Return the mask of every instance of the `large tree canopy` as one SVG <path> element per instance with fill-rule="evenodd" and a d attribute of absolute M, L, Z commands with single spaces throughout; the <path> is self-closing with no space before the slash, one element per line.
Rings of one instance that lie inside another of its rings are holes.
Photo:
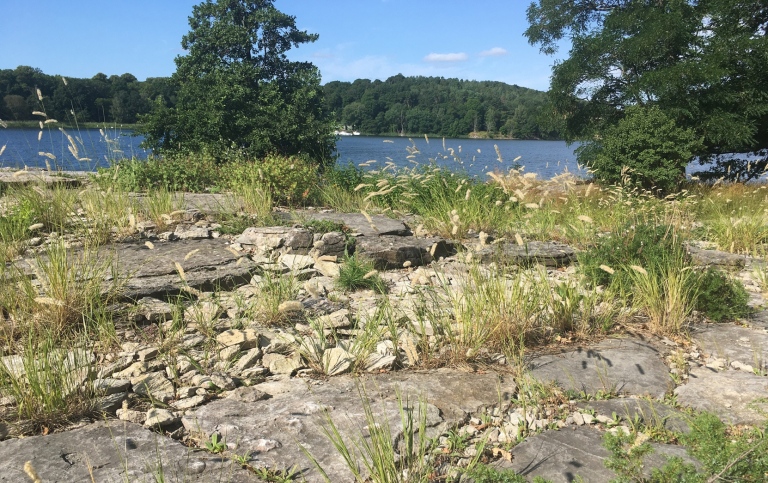
<path fill-rule="evenodd" d="M 289 49 L 317 39 L 317 35 L 297 30 L 294 17 L 278 11 L 273 5 L 273 0 L 208 0 L 194 7 L 189 22 L 191 30 L 182 40 L 182 47 L 189 53 L 176 58 L 177 71 L 170 77 L 177 90 L 176 106 L 170 106 L 162 99 L 157 101 L 152 112 L 142 120 L 145 124 L 141 130 L 146 137 L 148 147 L 165 152 L 207 151 L 214 156 L 224 156 L 228 150 L 236 149 L 258 158 L 268 153 L 307 155 L 317 161 L 324 162 L 330 159 L 334 146 L 332 127 L 324 110 L 319 71 L 310 63 L 289 61 L 286 54 Z"/>
<path fill-rule="evenodd" d="M 702 142 L 692 157 L 698 157 L 702 163 L 713 162 L 707 171 L 710 176 L 750 179 L 761 175 L 766 168 L 768 152 L 768 4 L 763 0 L 540 0 L 531 4 L 528 10 L 529 27 L 525 34 L 532 44 L 538 44 L 545 53 L 554 53 L 562 39 L 570 39 L 571 45 L 570 57 L 554 66 L 550 91 L 552 107 L 565 123 L 564 136 L 569 140 L 586 140 L 591 146 L 581 152 L 581 161 L 588 164 L 599 149 L 609 128 L 625 117 L 629 106 L 659 109 L 680 128 L 692 130 Z"/>

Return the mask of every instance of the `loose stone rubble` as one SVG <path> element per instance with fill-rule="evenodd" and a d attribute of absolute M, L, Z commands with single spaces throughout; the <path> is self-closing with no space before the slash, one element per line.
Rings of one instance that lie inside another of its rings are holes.
<path fill-rule="evenodd" d="M 130 323 L 120 330 L 121 350 L 102 355 L 97 367 L 92 352 L 85 356 L 95 369 L 79 377 L 98 391 L 105 418 L 57 434 L 0 441 L 0 481 L 22 481 L 24 463 L 30 460 L 44 481 L 86 481 L 91 470 L 96 481 L 136 481 L 149 476 L 160 463 L 172 481 L 256 481 L 255 476 L 226 458 L 200 450 L 213 435 L 225 442 L 228 454 L 243 455 L 251 468 L 296 469 L 308 482 L 323 481 L 303 450 L 318 459 L 332 481 L 351 481 L 350 472 L 320 430 L 330 416 L 344 437 L 357 438 L 365 422 L 362 400 L 366 399 L 396 435 L 400 424 L 399 400 L 418 415 L 424 410 L 430 436 L 449 452 L 451 430 L 470 443 L 485 441 L 501 455 L 496 464 L 530 477 L 541 476 L 557 481 L 571 481 L 578 475 L 588 481 L 608 481 L 614 474 L 603 465 L 608 452 L 600 445 L 605 432 L 629 431 L 632 423 L 658 424 L 670 431 L 687 432 L 687 414 L 664 403 L 672 393 L 683 408 L 709 410 L 731 424 L 759 424 L 766 421 L 768 322 L 761 294 L 753 293 L 753 303 L 760 308 L 752 319 L 740 324 L 701 325 L 693 330 L 691 344 L 685 347 L 668 340 L 627 335 L 528 355 L 525 361 L 530 377 L 544 384 L 555 383 L 574 397 L 560 406 L 519 406 L 521 382 L 509 371 L 513 362 L 489 353 L 487 367 L 417 370 L 425 345 L 435 340 L 435 327 L 416 318 L 418 288 L 435 286 L 458 290 L 455 280 L 467 275 L 471 262 L 526 266 L 538 264 L 549 278 L 571 277 L 576 251 L 562 244 L 531 242 L 523 246 L 503 240 L 462 245 L 438 238 L 415 237 L 403 222 L 383 217 L 305 211 L 300 217 L 344 223 L 348 232 L 315 233 L 301 226 L 251 227 L 236 237 L 222 236 L 201 211 L 187 209 L 174 229 L 158 234 L 148 225 L 139 240 L 102 247 L 100 256 L 114 260 L 116 272 L 126 277 L 122 297 Z M 352 251 L 372 259 L 389 287 L 389 298 L 404 328 L 393 338 L 386 324 L 377 325 L 378 300 L 372 291 L 342 293 L 333 284 L 344 254 Z M 254 318 L 252 307 L 259 302 L 261 286 L 281 277 L 291 277 L 299 287 L 295 300 L 286 300 L 277 307 L 278 325 L 264 325 Z M 748 280 L 748 259 L 696 248 L 693 257 L 702 265 L 727 266 Z M 372 352 L 360 361 L 355 337 L 372 328 L 381 329 L 381 337 L 367 342 Z M 689 458 L 681 447 L 655 444 L 656 453 L 646 467 L 663 465 L 662 454 Z M 12 355 L 0 358 L 0 364 L 23 376 L 21 359 Z M 458 462 L 468 463 L 476 450 L 469 443 Z M 0 424 L 0 438 L 9 437 L 10 426 Z"/>

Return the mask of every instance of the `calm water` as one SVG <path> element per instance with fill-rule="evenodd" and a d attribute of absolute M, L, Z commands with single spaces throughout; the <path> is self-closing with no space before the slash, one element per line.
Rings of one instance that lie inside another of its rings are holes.
<path fill-rule="evenodd" d="M 369 169 L 382 169 L 388 162 L 400 167 L 432 162 L 456 170 L 465 170 L 468 174 L 481 176 L 490 171 L 508 171 L 515 163 L 524 166 L 525 172 L 538 173 L 539 177 L 547 178 L 563 172 L 566 168 L 572 172 L 583 175 L 577 166 L 574 151 L 576 145 L 568 146 L 562 141 L 481 140 L 464 139 L 418 138 L 351 136 L 345 136 L 338 139 L 337 147 L 340 164 L 362 164 Z M 66 170 L 94 170 L 98 167 L 108 167 L 111 160 L 135 157 L 145 159 L 150 153 L 140 148 L 141 137 L 133 137 L 129 131 L 110 129 L 103 133 L 96 129 L 67 130 L 66 134 L 56 129 L 44 130 L 41 138 L 38 142 L 38 129 L 0 129 L 0 147 L 7 146 L 0 158 L 0 166 L 17 168 L 28 167 L 45 167 L 47 158 L 52 168 Z M 67 134 L 73 137 L 80 160 L 76 159 L 69 149 Z M 40 152 L 55 156 L 55 160 L 48 158 Z"/>

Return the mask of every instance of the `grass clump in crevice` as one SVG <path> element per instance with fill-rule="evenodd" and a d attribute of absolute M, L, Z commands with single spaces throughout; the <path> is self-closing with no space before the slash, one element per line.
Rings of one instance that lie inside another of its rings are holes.
<path fill-rule="evenodd" d="M 49 332 L 35 334 L 27 338 L 20 354 L 0 360 L 0 394 L 13 399 L 13 405 L 9 409 L 21 425 L 16 430 L 21 434 L 37 434 L 54 430 L 93 413 L 97 394 L 93 386 L 93 356 L 90 350 L 79 348 L 68 350 L 61 348 L 57 335 Z"/>
<path fill-rule="evenodd" d="M 429 462 L 428 454 L 431 442 L 427 434 L 427 402 L 420 398 L 415 404 L 398 392 L 397 403 L 400 415 L 400 423 L 397 432 L 393 432 L 385 415 L 376 414 L 364 387 L 359 387 L 359 392 L 364 414 L 364 423 L 367 435 L 350 438 L 344 436 L 330 414 L 326 413 L 321 430 L 335 449 L 342 457 L 356 482 L 372 481 L 379 483 L 416 482 L 427 481 L 433 469 Z M 310 459 L 320 474 L 326 482 L 332 482 L 319 461 L 302 445 L 302 450 Z"/>
<path fill-rule="evenodd" d="M 369 290 L 382 294 L 387 292 L 387 288 L 386 284 L 374 267 L 373 262 L 357 255 L 345 256 L 339 269 L 339 276 L 336 281 L 337 286 L 341 289 L 346 291 Z"/>

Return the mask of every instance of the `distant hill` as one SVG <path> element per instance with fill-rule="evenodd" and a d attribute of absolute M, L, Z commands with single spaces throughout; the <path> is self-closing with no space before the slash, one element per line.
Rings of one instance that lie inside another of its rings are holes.
<path fill-rule="evenodd" d="M 108 76 L 100 72 L 90 79 L 76 78 L 65 78 L 59 75 L 47 75 L 39 69 L 27 66 L 20 66 L 14 69 L 0 69 L 0 119 L 11 121 L 44 120 L 39 116 L 32 115 L 33 111 L 45 112 L 49 118 L 68 123 L 99 122 L 130 124 L 137 121 L 139 115 L 150 111 L 153 100 L 161 94 L 172 103 L 175 99 L 175 93 L 167 78 L 150 78 L 142 82 L 130 73 Z M 36 89 L 39 89 L 43 99 L 39 99 Z"/>
<path fill-rule="evenodd" d="M 548 139 L 557 138 L 557 131 L 552 122 L 544 114 L 547 93 L 501 82 L 481 81 L 471 81 L 433 77 L 408 77 L 396 75 L 384 81 L 361 79 L 350 82 L 332 81 L 324 86 L 327 107 L 339 125 L 367 134 L 382 135 L 417 135 L 428 134 L 437 136 L 458 137 L 473 135 L 484 137 L 509 137 L 521 139 Z"/>
<path fill-rule="evenodd" d="M 332 81 L 323 86 L 327 108 L 338 125 L 373 135 L 428 135 L 451 137 L 475 136 L 482 137 L 505 137 L 523 139 L 557 139 L 558 132 L 550 117 L 545 115 L 546 96 L 544 92 L 499 82 L 462 80 L 433 77 L 408 77 L 396 75 L 384 81 L 361 79 L 351 82 Z M 137 122 L 140 115 L 149 112 L 155 99 L 160 95 L 171 107 L 175 102 L 175 89 L 166 78 L 151 78 L 140 82 L 130 73 L 108 76 L 100 72 L 91 78 L 68 78 L 43 73 L 40 69 L 21 65 L 14 69 L 0 69 L 0 119 L 11 121 L 39 121 L 42 117 L 33 115 L 33 111 L 45 112 L 49 118 L 68 123 L 99 122 L 129 124 Z M 37 88 L 43 97 L 42 102 L 38 97 Z"/>

